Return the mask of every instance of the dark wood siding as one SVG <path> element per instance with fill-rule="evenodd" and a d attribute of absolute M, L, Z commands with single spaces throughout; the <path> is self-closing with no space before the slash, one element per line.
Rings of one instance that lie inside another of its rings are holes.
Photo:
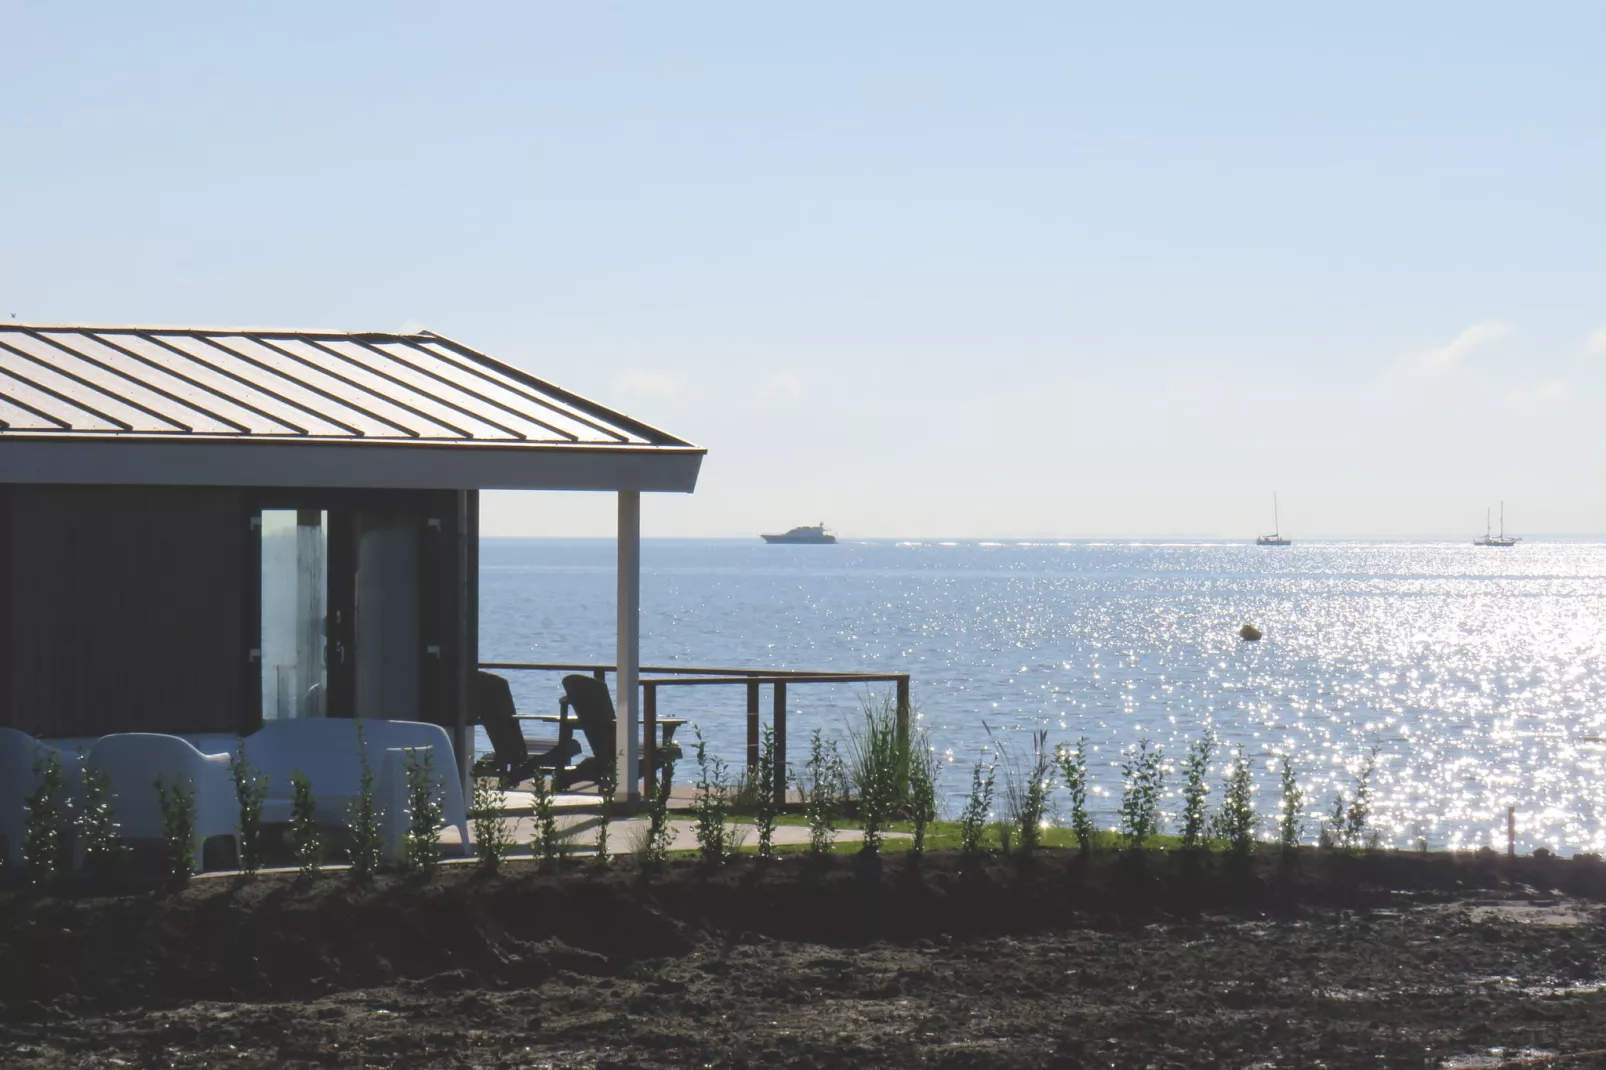
<path fill-rule="evenodd" d="M 245 726 L 250 706 L 242 664 L 251 644 L 244 632 L 250 600 L 243 528 L 248 522 L 241 491 L 225 488 L 18 486 L 10 487 L 5 589 L 10 595 L 0 630 L 11 635 L 6 709 L 11 725 L 38 736 L 91 736 L 117 731 L 234 732 Z"/>

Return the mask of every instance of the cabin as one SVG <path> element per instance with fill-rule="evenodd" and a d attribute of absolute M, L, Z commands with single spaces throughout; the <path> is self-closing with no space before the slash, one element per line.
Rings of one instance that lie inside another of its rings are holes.
<path fill-rule="evenodd" d="M 470 681 L 477 666 L 479 494 L 484 489 L 613 493 L 618 501 L 618 627 L 616 673 L 621 768 L 634 768 L 638 741 L 640 507 L 642 493 L 691 493 L 705 450 L 437 334 L 22 325 L 0 323 L 0 723 L 42 739 L 85 740 L 116 732 L 159 732 L 194 737 L 246 735 L 271 719 L 304 717 L 418 719 L 447 727 L 466 783 L 471 752 Z"/>

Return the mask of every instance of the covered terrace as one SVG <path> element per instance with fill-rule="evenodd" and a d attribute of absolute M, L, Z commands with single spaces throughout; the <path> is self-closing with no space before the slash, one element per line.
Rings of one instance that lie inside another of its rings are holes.
<path fill-rule="evenodd" d="M 486 489 L 592 491 L 617 497 L 617 684 L 619 761 L 630 769 L 639 749 L 639 584 L 641 495 L 693 492 L 705 450 L 437 334 L 18 325 L 0 326 L 0 724 L 42 739 L 82 743 L 111 733 L 160 732 L 210 744 L 255 733 L 266 721 L 295 717 L 370 718 L 432 722 L 449 730 L 464 784 L 473 751 L 469 686 L 477 665 L 479 492 Z"/>

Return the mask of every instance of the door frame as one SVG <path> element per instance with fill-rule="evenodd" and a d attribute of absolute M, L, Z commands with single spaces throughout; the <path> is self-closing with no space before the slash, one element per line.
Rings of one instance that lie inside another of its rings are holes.
<path fill-rule="evenodd" d="M 459 628 L 461 614 L 475 611 L 478 577 L 471 577 L 470 595 L 461 597 L 453 565 L 458 555 L 459 525 L 457 516 L 459 496 L 457 491 L 323 488 L 251 488 L 244 503 L 247 559 L 246 636 L 251 648 L 246 661 L 248 703 L 243 731 L 253 731 L 262 724 L 263 663 L 261 653 L 262 567 L 260 525 L 262 510 L 322 510 L 328 514 L 326 613 L 330 616 L 326 635 L 327 717 L 351 717 L 355 711 L 356 664 L 360 654 L 355 648 L 357 537 L 356 515 L 362 511 L 414 514 L 421 528 L 418 585 L 420 616 L 420 717 L 452 729 L 460 720 L 458 689 L 453 685 L 466 657 L 474 656 L 458 638 L 460 633 L 477 634 L 477 627 Z"/>

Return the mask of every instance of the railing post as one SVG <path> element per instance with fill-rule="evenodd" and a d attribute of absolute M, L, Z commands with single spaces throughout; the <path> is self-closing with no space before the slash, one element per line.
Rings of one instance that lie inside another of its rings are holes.
<path fill-rule="evenodd" d="M 746 686 L 747 700 L 746 708 L 747 718 L 747 769 L 752 770 L 757 767 L 760 749 L 760 724 L 759 720 L 760 686 L 757 682 L 749 681 Z"/>
<path fill-rule="evenodd" d="M 910 677 L 906 674 L 898 676 L 896 683 L 896 732 L 898 744 L 907 746 L 910 736 Z"/>
<path fill-rule="evenodd" d="M 775 803 L 779 806 L 784 806 L 786 801 L 786 687 L 785 682 L 777 680 L 774 685 L 773 727 L 775 744 L 775 759 L 774 782 Z"/>
<path fill-rule="evenodd" d="M 644 799 L 651 801 L 655 793 L 656 782 L 657 726 L 657 685 L 652 682 L 644 682 L 642 686 L 644 694 L 642 711 L 643 739 L 641 753 Z"/>

